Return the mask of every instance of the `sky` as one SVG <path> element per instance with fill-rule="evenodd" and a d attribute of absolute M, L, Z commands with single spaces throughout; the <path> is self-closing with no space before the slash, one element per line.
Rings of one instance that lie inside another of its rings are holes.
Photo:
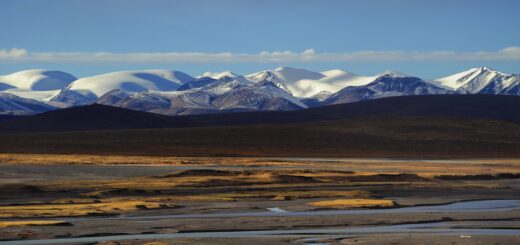
<path fill-rule="evenodd" d="M 0 74 L 7 74 L 21 70 L 38 68 L 60 70 L 81 77 L 121 70 L 152 69 L 180 70 L 192 75 L 197 75 L 207 71 L 231 70 L 243 74 L 284 66 L 290 66 L 318 71 L 341 69 L 364 75 L 376 74 L 386 70 L 394 70 L 426 78 L 437 78 L 474 67 L 486 66 L 508 73 L 520 73 L 520 32 L 518 16 L 520 1 L 513 0 L 266 0 L 82 0 L 0 0 Z"/>

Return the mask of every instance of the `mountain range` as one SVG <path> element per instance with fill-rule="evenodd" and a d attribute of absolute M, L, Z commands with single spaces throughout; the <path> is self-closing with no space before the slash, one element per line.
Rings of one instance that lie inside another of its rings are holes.
<path fill-rule="evenodd" d="M 58 109 L 89 105 L 94 103 L 167 115 L 187 115 L 229 112 L 266 111 L 288 111 L 335 104 L 350 103 L 387 97 L 419 95 L 458 94 L 477 94 L 520 95 L 520 75 L 503 73 L 486 67 L 475 68 L 442 78 L 431 80 L 427 80 L 397 72 L 388 71 L 372 76 L 363 76 L 341 70 L 318 72 L 288 67 L 281 67 L 274 70 L 262 71 L 247 75 L 239 75 L 230 71 L 219 73 L 207 73 L 194 77 L 180 71 L 158 70 L 122 71 L 81 78 L 60 71 L 40 70 L 30 70 L 22 71 L 0 77 L 0 115 L 30 115 Z"/>

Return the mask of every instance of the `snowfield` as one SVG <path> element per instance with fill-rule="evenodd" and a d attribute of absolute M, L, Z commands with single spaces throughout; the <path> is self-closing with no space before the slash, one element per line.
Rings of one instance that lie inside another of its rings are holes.
<path fill-rule="evenodd" d="M 184 73 L 178 71 L 158 70 L 146 70 L 144 71 L 126 71 L 116 72 L 78 79 L 71 84 L 69 89 L 75 91 L 82 93 L 87 91 L 92 93 L 99 97 L 110 91 L 116 89 L 120 89 L 132 92 L 140 92 L 148 90 L 163 91 L 174 91 L 183 84 L 194 79 L 194 78 Z"/>

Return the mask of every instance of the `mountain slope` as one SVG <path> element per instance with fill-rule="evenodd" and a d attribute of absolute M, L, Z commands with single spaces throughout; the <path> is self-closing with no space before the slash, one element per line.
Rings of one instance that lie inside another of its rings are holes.
<path fill-rule="evenodd" d="M 201 84 L 192 84 L 201 81 L 200 79 L 189 82 L 183 85 L 194 86 L 194 88 L 188 90 L 167 92 L 151 91 L 123 95 L 120 90 L 115 90 L 101 97 L 97 103 L 130 109 L 139 110 L 170 115 L 181 115 L 226 112 L 267 110 L 291 110 L 305 108 L 307 106 L 300 101 L 271 83 L 266 81 L 262 81 L 255 83 L 237 78 L 224 76 L 217 80 L 206 80 L 209 78 L 202 78 Z"/>
<path fill-rule="evenodd" d="M 195 79 L 184 73 L 178 71 L 158 70 L 145 70 L 143 71 L 124 71 L 105 74 L 89 77 L 79 79 L 70 84 L 67 88 L 62 90 L 59 94 L 50 99 L 51 102 L 60 103 L 64 105 L 74 106 L 92 103 L 98 98 L 109 92 L 117 89 L 129 92 L 141 92 L 149 90 L 160 91 L 175 91 L 183 84 Z"/>
<path fill-rule="evenodd" d="M 446 94 L 451 92 L 449 91 L 435 86 L 422 80 L 422 79 L 415 77 L 405 76 L 393 73 L 389 73 L 380 76 L 372 82 L 363 86 L 349 86 L 330 96 L 318 105 L 327 105 L 345 103 L 349 103 L 387 97 L 434 94 Z"/>
<path fill-rule="evenodd" d="M 292 94 L 291 90 L 287 87 L 286 82 L 279 77 L 274 73 L 270 71 L 265 71 L 254 74 L 253 74 L 247 77 L 248 80 L 255 82 L 259 84 L 267 83 L 271 83 L 273 84 L 279 88 L 292 95 Z"/>
<path fill-rule="evenodd" d="M 301 97 L 311 97 L 316 95 L 320 93 L 335 93 L 344 88 L 350 86 L 360 86 L 365 85 L 375 80 L 378 76 L 362 76 L 343 70 L 337 69 L 323 72 L 324 77 L 318 80 L 314 80 L 304 79 L 296 82 L 290 87 L 300 92 L 297 94 Z"/>
<path fill-rule="evenodd" d="M 35 69 L 33 70 L 26 70 L 3 76 L 0 76 L 0 82 L 11 86 L 15 88 L 26 90 L 42 91 L 49 90 L 58 90 L 67 86 L 77 78 L 72 75 L 64 72 L 58 71 L 39 69 Z"/>
<path fill-rule="evenodd" d="M 26 70 L 3 76 L 0 76 L 0 91 L 28 99 L 34 99 L 42 102 L 46 102 L 46 100 L 58 93 L 61 89 L 66 87 L 77 79 L 72 75 L 64 72 L 58 71 L 39 69 L 32 70 Z"/>
<path fill-rule="evenodd" d="M 475 68 L 433 81 L 439 85 L 453 90 L 462 94 L 474 94 L 478 93 L 485 94 L 515 94 L 506 92 L 510 87 L 509 91 L 511 91 L 511 85 L 514 86 L 520 82 L 518 75 L 511 75 L 502 73 L 487 67 L 482 67 L 478 68 Z"/>
<path fill-rule="evenodd" d="M 210 77 L 201 77 L 185 83 L 178 88 L 177 91 L 183 91 L 191 89 L 200 88 L 216 82 L 219 79 L 215 79 Z"/>
<path fill-rule="evenodd" d="M 315 81 L 325 77 L 323 74 L 303 69 L 299 69 L 290 67 L 279 67 L 278 69 L 272 70 L 263 71 L 251 74 L 246 76 L 247 79 L 257 82 L 262 81 L 266 81 L 271 82 L 280 88 L 291 94 L 302 97 L 303 93 L 301 88 L 295 85 L 298 81 L 303 80 L 310 80 Z"/>
<path fill-rule="evenodd" d="M 55 108 L 51 106 L 41 102 L 35 100 L 22 98 L 12 94 L 4 93 L 0 93 L 0 114 L 11 115 L 29 115 L 49 111 L 55 109 Z"/>

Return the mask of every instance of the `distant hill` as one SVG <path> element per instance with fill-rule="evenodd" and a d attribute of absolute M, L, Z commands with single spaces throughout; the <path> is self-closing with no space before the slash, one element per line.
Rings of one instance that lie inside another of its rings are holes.
<path fill-rule="evenodd" d="M 191 125 L 188 118 L 176 118 L 157 114 L 114 107 L 96 104 L 91 105 L 75 107 L 47 112 L 31 116 L 17 117 L 10 117 L 4 116 L 0 117 L 0 132 L 8 133 L 25 132 L 46 132 L 67 131 L 112 130 L 169 127 L 185 127 Z"/>
<path fill-rule="evenodd" d="M 422 95 L 420 96 L 407 96 L 391 97 L 374 100 L 343 104 L 324 106 L 308 109 L 291 111 L 234 113 L 218 115 L 199 115 L 180 117 L 178 118 L 188 118 L 195 122 L 208 125 L 226 125 L 272 123 L 306 122 L 349 119 L 363 117 L 394 117 L 409 116 L 432 117 L 454 117 L 495 119 L 515 121 L 520 121 L 520 96 L 476 95 Z"/>
<path fill-rule="evenodd" d="M 23 117 L 27 117 L 26 116 L 14 115 L 0 115 L 0 122 L 5 121 L 16 119 L 19 119 Z"/>
<path fill-rule="evenodd" d="M 196 127 L 261 124 L 314 122 L 323 121 L 340 120 L 369 117 L 408 117 L 459 118 L 493 119 L 520 122 L 520 96 L 474 95 L 426 95 L 422 96 L 409 96 L 393 97 L 354 103 L 333 105 L 293 111 L 269 111 L 179 116 L 174 117 L 96 104 L 57 110 L 12 120 L 0 120 L 0 133 L 35 132 L 80 131 L 126 129 L 163 128 Z"/>

